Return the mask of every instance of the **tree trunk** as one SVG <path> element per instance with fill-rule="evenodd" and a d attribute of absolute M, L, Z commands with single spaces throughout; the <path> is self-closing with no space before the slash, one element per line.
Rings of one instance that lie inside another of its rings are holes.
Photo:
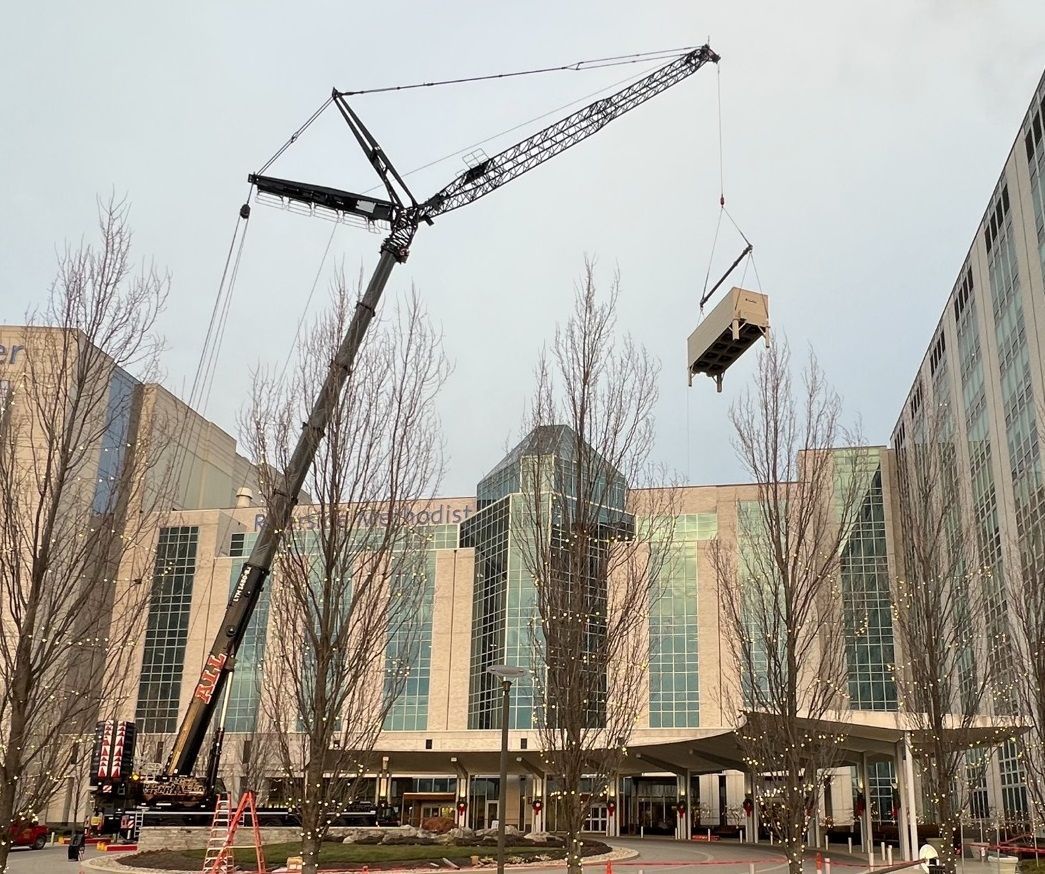
<path fill-rule="evenodd" d="M 323 793 L 317 788 L 323 783 L 323 759 L 321 751 L 317 756 L 317 748 L 321 749 L 321 744 L 312 743 L 315 739 L 309 738 L 309 761 L 303 772 L 303 782 L 300 812 L 301 810 L 302 835 L 301 850 L 303 862 L 302 874 L 317 874 L 322 838 L 321 819 L 323 815 L 322 805 Z"/>
<path fill-rule="evenodd" d="M 566 856 L 567 874 L 581 874 L 581 854 L 580 837 L 583 825 L 582 816 L 586 803 L 582 795 L 578 792 L 565 795 L 567 801 L 566 808 L 567 812 L 565 826 L 564 845 Z"/>
<path fill-rule="evenodd" d="M 788 864 L 788 870 L 789 874 L 803 874 L 804 841 L 800 838 L 789 837 L 785 843 L 785 853 Z"/>
<path fill-rule="evenodd" d="M 954 846 L 954 840 L 959 828 L 958 816 L 953 810 L 949 798 L 943 798 L 938 805 L 940 841 L 939 860 L 946 874 L 955 874 L 957 867 L 957 856 Z M 912 850 L 917 857 L 919 847 Z"/>
<path fill-rule="evenodd" d="M 7 766 L 0 773 L 0 826 L 4 830 L 0 835 L 0 871 L 6 871 L 8 856 L 10 848 L 10 834 L 8 824 L 12 821 L 16 790 L 16 783 L 9 768 L 13 755 L 9 752 L 7 758 Z"/>
<path fill-rule="evenodd" d="M 12 695 L 10 720 L 7 728 L 6 737 L 0 738 L 5 746 L 3 766 L 0 770 L 0 850 L 0 872 L 7 871 L 7 863 L 10 846 L 10 826 L 17 811 L 15 810 L 18 794 L 18 780 L 23 769 L 22 762 L 22 752 L 26 739 L 26 725 L 27 717 L 25 703 L 28 699 L 27 679 L 28 669 L 24 668 L 24 660 L 18 658 L 15 663 L 17 667 L 23 667 L 21 671 L 15 674 L 17 687 Z M 24 646 L 20 640 L 20 653 Z"/>
<path fill-rule="evenodd" d="M 790 813 L 790 821 L 784 824 L 782 840 L 787 861 L 789 874 L 803 874 L 803 862 L 805 850 L 804 815 L 796 817 L 792 809 Z"/>
<path fill-rule="evenodd" d="M 322 842 L 318 832 L 319 816 L 318 809 L 302 810 L 302 829 L 303 833 L 301 847 L 303 864 L 302 869 L 302 874 L 317 874 L 319 863 L 319 853 Z"/>
<path fill-rule="evenodd" d="M 582 870 L 581 861 L 581 853 L 579 831 L 572 828 L 567 831 L 565 838 L 567 869 L 568 874 L 581 874 Z"/>

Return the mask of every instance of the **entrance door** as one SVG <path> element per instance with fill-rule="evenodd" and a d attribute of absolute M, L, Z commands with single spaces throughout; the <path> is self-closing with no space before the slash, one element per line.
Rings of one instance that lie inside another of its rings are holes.
<path fill-rule="evenodd" d="M 608 818 L 607 809 L 605 804 L 592 804 L 583 830 L 589 833 L 606 834 L 608 826 Z"/>
<path fill-rule="evenodd" d="M 485 814 L 485 824 L 478 827 L 492 828 L 495 821 L 498 820 L 498 799 L 489 799 L 486 801 Z"/>

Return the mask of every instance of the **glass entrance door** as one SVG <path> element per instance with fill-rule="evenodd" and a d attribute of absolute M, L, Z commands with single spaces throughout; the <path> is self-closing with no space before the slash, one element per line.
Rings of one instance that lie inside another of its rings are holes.
<path fill-rule="evenodd" d="M 606 805 L 597 803 L 592 805 L 588 814 L 583 831 L 591 833 L 606 834 L 608 827 L 608 815 Z"/>

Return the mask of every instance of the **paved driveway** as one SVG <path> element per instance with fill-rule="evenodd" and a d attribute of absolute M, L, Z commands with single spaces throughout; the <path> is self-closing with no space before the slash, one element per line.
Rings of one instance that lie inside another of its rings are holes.
<path fill-rule="evenodd" d="M 20 848 L 13 849 L 9 855 L 8 868 L 9 874 L 80 874 L 82 868 L 78 863 L 67 860 L 67 846 L 53 846 L 37 851 Z M 92 849 L 88 849 L 85 858 L 94 857 L 100 855 Z"/>

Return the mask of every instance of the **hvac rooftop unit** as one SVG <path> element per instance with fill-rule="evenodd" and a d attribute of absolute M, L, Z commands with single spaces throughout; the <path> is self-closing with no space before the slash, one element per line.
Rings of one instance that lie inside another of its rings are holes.
<path fill-rule="evenodd" d="M 740 356 L 749 347 L 763 336 L 768 346 L 769 333 L 768 296 L 734 286 L 725 297 L 704 319 L 687 340 L 689 384 L 692 384 L 693 375 L 703 373 L 715 380 L 719 392 L 722 387 L 722 375 Z"/>

